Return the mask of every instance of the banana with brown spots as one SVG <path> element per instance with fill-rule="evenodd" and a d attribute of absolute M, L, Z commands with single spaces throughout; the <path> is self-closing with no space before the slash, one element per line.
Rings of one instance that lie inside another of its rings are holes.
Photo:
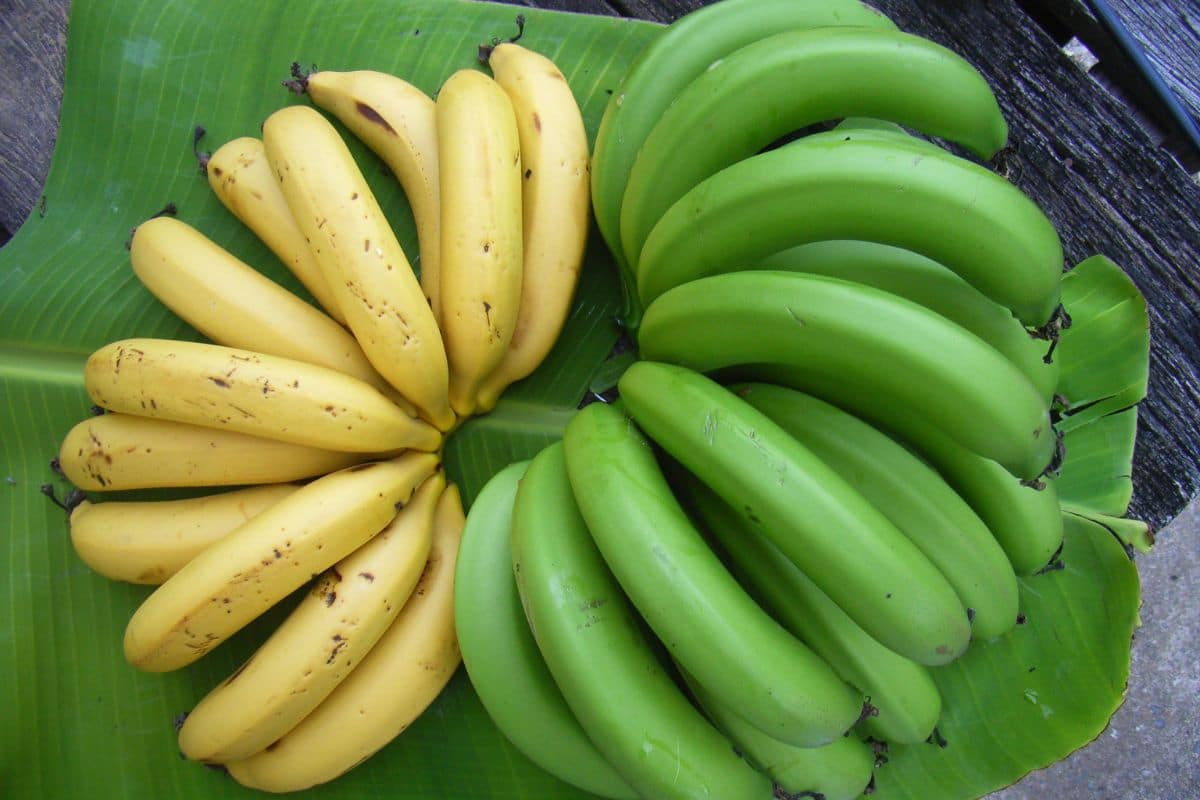
<path fill-rule="evenodd" d="M 522 296 L 523 270 L 522 173 L 521 148 L 513 106 L 504 90 L 490 77 L 475 70 L 460 70 L 448 78 L 438 93 L 436 110 L 441 192 L 441 321 L 450 369 L 450 404 L 461 418 L 475 413 L 480 385 L 506 356 L 515 331 Z"/>
<path fill-rule="evenodd" d="M 361 380 L 326 367 L 242 349 L 202 343 L 137 337 L 110 343 L 91 354 L 84 369 L 85 386 L 93 402 L 109 410 L 239 432 L 329 450 L 373 453 L 405 448 L 432 451 L 440 447 L 442 436 L 435 428 L 407 414 L 376 389 Z"/>
<path fill-rule="evenodd" d="M 302 585 L 362 546 L 379 532 L 395 517 L 397 506 L 408 502 L 417 488 L 438 467 L 438 456 L 424 453 L 408 453 L 393 460 L 367 463 L 329 474 L 301 488 L 203 551 L 154 591 L 138 608 L 125 629 L 124 644 L 125 659 L 140 669 L 157 672 L 174 670 L 196 661 Z"/>
<path fill-rule="evenodd" d="M 222 762 L 249 757 L 283 736 L 323 701 L 364 659 L 407 602 L 426 565 L 432 539 L 435 507 L 446 485 L 441 470 L 428 477 L 387 528 L 325 572 L 287 618 L 240 668 L 203 698 L 186 719 L 179 733 L 179 747 L 186 757 L 203 762 Z"/>
<path fill-rule="evenodd" d="M 564 76 L 549 58 L 519 45 L 505 42 L 492 48 L 488 62 L 498 83 L 509 96 L 514 109 L 520 143 L 522 168 L 523 268 L 519 309 L 511 341 L 499 365 L 486 377 L 479 391 L 479 411 L 492 409 L 502 392 L 512 383 L 528 376 L 541 364 L 557 340 L 568 315 L 584 257 L 590 209 L 590 174 L 588 141 L 580 109 Z"/>

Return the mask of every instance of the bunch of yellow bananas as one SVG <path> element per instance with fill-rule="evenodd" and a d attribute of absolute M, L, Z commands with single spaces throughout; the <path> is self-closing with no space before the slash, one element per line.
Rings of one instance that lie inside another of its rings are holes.
<path fill-rule="evenodd" d="M 464 515 L 458 491 L 441 470 L 443 440 L 466 417 L 491 410 L 506 387 L 534 372 L 564 326 L 582 262 L 589 211 L 589 152 L 580 110 L 564 77 L 549 59 L 511 42 L 488 52 L 492 75 L 464 69 L 447 78 L 435 100 L 396 76 L 373 71 L 313 73 L 299 77 L 299 86 L 378 154 L 397 176 L 413 211 L 420 246 L 419 279 L 348 148 L 326 116 L 306 105 L 286 106 L 265 120 L 261 139 L 237 138 L 218 149 L 206 164 L 210 185 L 223 204 L 262 239 L 325 309 L 320 311 L 265 277 L 184 222 L 162 215 L 137 226 L 130 243 L 132 268 L 146 288 L 212 343 L 132 338 L 105 345 L 88 359 L 85 388 L 104 413 L 81 422 L 67 434 L 58 459 L 63 472 L 79 489 L 92 492 L 165 487 L 239 486 L 233 491 L 181 500 L 79 503 L 70 516 L 75 551 L 95 571 L 117 580 L 157 585 L 128 622 L 123 648 L 130 663 L 146 671 L 174 670 L 195 661 L 295 590 L 313 581 L 306 596 L 250 659 L 200 701 L 179 728 L 179 748 L 191 759 L 224 765 L 240 783 L 273 791 L 297 790 L 331 780 L 366 759 L 407 727 L 439 694 L 460 662 L 453 617 L 453 577 Z"/>

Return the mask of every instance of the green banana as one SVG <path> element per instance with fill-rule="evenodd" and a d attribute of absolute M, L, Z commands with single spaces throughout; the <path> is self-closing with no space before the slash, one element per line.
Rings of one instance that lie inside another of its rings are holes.
<path fill-rule="evenodd" d="M 742 589 L 711 551 L 675 499 L 657 463 L 649 443 L 623 413 L 603 404 L 594 404 L 580 411 L 568 424 L 563 439 L 569 476 L 580 511 L 602 556 L 639 613 L 674 658 L 714 695 L 736 708 L 745 719 L 771 737 L 801 747 L 818 747 L 844 735 L 863 713 L 863 698 L 843 682 L 827 664 L 766 614 Z"/>
<path fill-rule="evenodd" d="M 488 714 L 511 743 L 540 767 L 559 778 L 590 793 L 611 798 L 633 798 L 637 796 L 598 751 L 571 712 L 547 668 L 527 624 L 511 568 L 512 512 L 518 485 L 530 462 L 521 460 L 501 470 L 489 480 L 474 501 L 468 515 L 459 552 L 455 583 L 455 608 L 456 628 L 464 664 L 472 683 Z"/>
<path fill-rule="evenodd" d="M 895 743 L 922 743 L 931 733 L 941 713 L 941 697 L 929 669 L 888 649 L 859 626 L 777 547 L 754 530 L 744 517 L 694 477 L 687 476 L 678 483 L 690 510 L 696 515 L 736 576 L 771 614 L 825 658 L 844 679 L 861 690 L 878 713 L 865 718 L 860 725 L 866 733 L 883 741 Z"/>
<path fill-rule="evenodd" d="M 521 600 L 540 652 L 574 715 L 602 754 L 641 796 L 670 800 L 709 797 L 727 800 L 759 800 L 770 796 L 770 781 L 738 756 L 732 744 L 703 718 L 664 671 L 621 588 L 604 563 L 578 510 L 567 474 L 562 443 L 555 443 L 542 450 L 531 462 L 517 492 L 512 521 L 512 561 Z"/>
<path fill-rule="evenodd" d="M 898 295 L 928 308 L 973 333 L 1000 352 L 1029 378 L 1048 405 L 1058 386 L 1059 362 L 1046 360 L 1049 344 L 1032 336 L 1007 309 L 993 302 L 950 270 L 923 256 L 908 250 L 872 242 L 845 240 L 829 240 L 802 245 L 767 257 L 756 265 L 761 269 L 794 271 L 825 275 L 868 285 Z"/>
<path fill-rule="evenodd" d="M 882 14 L 856 0 L 725 0 L 697 10 L 678 19 L 645 47 L 614 91 L 600 122 L 593 149 L 591 187 L 594 215 L 601 233 L 620 266 L 625 297 L 624 320 L 635 329 L 641 314 L 634 273 L 622 256 L 620 229 L 620 209 L 629 174 L 637 154 L 652 128 L 681 90 L 713 62 L 750 43 L 784 30 L 831 26 L 869 26 L 895 29 L 895 25 Z"/>
<path fill-rule="evenodd" d="M 744 271 L 694 280 L 669 291 L 648 307 L 638 337 L 642 358 L 679 364 L 702 372 L 763 362 L 788 365 L 784 378 L 748 378 L 793 386 L 863 416 L 883 418 L 899 433 L 933 420 L 958 443 L 995 460 L 1022 478 L 1037 478 L 1052 460 L 1056 445 L 1047 406 L 1029 380 L 996 350 L 954 323 L 915 303 L 871 287 L 824 276 L 790 272 Z"/>
<path fill-rule="evenodd" d="M 930 462 L 987 525 L 1005 552 L 1017 575 L 1030 575 L 1045 567 L 1061 549 L 1064 532 L 1058 493 L 1053 480 L 1042 480 L 1035 486 L 1017 480 L 1000 465 L 960 446 L 931 425 L 911 436 L 908 444 Z"/>
<path fill-rule="evenodd" d="M 622 401 L 634 421 L 671 456 L 749 518 L 753 528 L 769 538 L 860 625 L 886 646 L 922 664 L 946 664 L 966 651 L 971 629 L 965 609 L 944 576 L 883 514 L 819 458 L 771 420 L 725 388 L 691 369 L 641 360 L 626 370 L 618 385 Z"/>
<path fill-rule="evenodd" d="M 870 390 L 845 378 L 819 376 L 791 365 L 758 363 L 720 372 L 723 382 L 755 381 L 787 386 L 829 399 L 835 397 L 834 404 L 861 417 L 899 439 L 930 463 L 985 523 L 1006 554 L 1015 573 L 1020 576 L 1033 574 L 1048 564 L 1061 547 L 1064 534 L 1058 495 L 1054 482 L 1045 478 L 1035 481 L 1019 480 L 1004 466 L 961 445 L 934 423 L 945 423 L 935 415 L 925 420 L 900 414 L 886 404 L 871 404 L 863 393 Z"/>
<path fill-rule="evenodd" d="M 986 525 L 933 468 L 891 437 L 856 417 L 809 395 L 787 388 L 766 384 L 747 384 L 731 390 L 806 445 L 890 519 L 914 543 L 945 576 L 972 617 L 973 637 L 987 640 L 1004 634 L 1014 626 L 1018 613 L 1018 589 L 1016 577 L 1006 555 Z"/>
<path fill-rule="evenodd" d="M 852 26 L 787 31 L 760 39 L 711 64 L 684 89 L 648 135 L 635 160 L 622 201 L 620 229 L 625 258 L 636 267 L 647 234 L 667 209 L 692 187 L 726 167 L 755 154 L 781 136 L 826 120 L 862 115 L 892 121 L 960 144 L 985 160 L 1005 145 L 1008 127 L 988 83 L 978 71 L 956 53 L 923 37 L 897 31 Z"/>
<path fill-rule="evenodd" d="M 812 241 L 842 239 L 875 241 L 919 252 L 948 267 L 1032 328 L 1044 325 L 1058 306 L 1064 254 L 1056 230 L 1037 205 L 1007 180 L 972 161 L 895 141 L 897 137 L 863 136 L 836 130 L 807 136 L 787 146 L 747 158 L 700 182 L 670 207 L 650 232 L 636 267 L 640 300 L 647 304 L 669 289 L 702 276 L 742 269 L 775 252 Z"/>
<path fill-rule="evenodd" d="M 870 748 L 856 737 L 846 736 L 817 748 L 801 748 L 771 738 L 747 722 L 731 708 L 702 687 L 690 674 L 680 668 L 680 673 L 696 701 L 715 725 L 727 735 L 746 755 L 749 760 L 774 780 L 777 786 L 791 796 L 818 796 L 827 800 L 856 800 L 872 782 L 875 757 Z"/>

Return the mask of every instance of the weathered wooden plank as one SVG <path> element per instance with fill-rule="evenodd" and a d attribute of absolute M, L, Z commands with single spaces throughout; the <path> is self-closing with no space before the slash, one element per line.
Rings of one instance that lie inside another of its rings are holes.
<path fill-rule="evenodd" d="M 1107 32 L 1084 0 L 1021 0 L 1022 4 L 1043 19 L 1048 14 L 1056 26 L 1076 36 L 1100 61 L 1091 73 L 1103 82 L 1110 83 L 1144 114 L 1141 119 L 1181 161 L 1190 172 L 1200 171 L 1200 152 L 1178 128 L 1166 106 L 1155 94 L 1133 61 Z M 1200 119 L 1200 6 L 1184 3 L 1146 4 L 1124 0 L 1108 0 L 1109 4 L 1172 92 L 1194 120 Z"/>
<path fill-rule="evenodd" d="M 6 76 L 0 83 L 0 243 L 6 238 L 3 231 L 15 231 L 36 205 L 47 173 L 57 131 L 58 109 L 61 101 L 68 0 L 6 0 L 0 20 L 0 76 Z"/>

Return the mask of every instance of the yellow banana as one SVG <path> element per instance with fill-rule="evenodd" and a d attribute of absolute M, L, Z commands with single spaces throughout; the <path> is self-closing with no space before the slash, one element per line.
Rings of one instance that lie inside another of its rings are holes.
<path fill-rule="evenodd" d="M 89 491 L 111 491 L 171 487 L 227 486 L 286 482 L 321 475 L 366 460 L 367 455 L 314 448 L 231 431 L 120 413 L 110 413 L 82 420 L 68 432 L 59 450 L 59 464 L 64 474 L 77 488 Z"/>
<path fill-rule="evenodd" d="M 370 385 L 332 369 L 285 358 L 225 346 L 160 339 L 139 338 L 116 341 L 94 352 L 85 365 L 85 387 L 94 403 L 110 410 L 230 430 L 314 447 L 353 452 L 376 452 L 404 448 L 434 451 L 440 446 L 441 436 L 436 429 L 408 415 Z"/>
<path fill-rule="evenodd" d="M 446 356 L 437 323 L 401 246 L 340 134 L 321 114 L 308 106 L 291 106 L 273 113 L 263 125 L 263 139 L 267 156 L 289 206 L 364 353 L 382 376 L 416 406 L 424 418 L 444 432 L 456 422 L 447 398 L 448 372 Z"/>
<path fill-rule="evenodd" d="M 370 70 L 345 72 L 319 71 L 307 76 L 303 84 L 316 105 L 333 114 L 386 163 L 401 184 L 412 210 L 419 242 L 419 270 L 421 287 L 436 320 L 440 321 L 439 289 L 440 215 L 437 139 L 434 101 L 421 90 L 394 75 Z"/>
<path fill-rule="evenodd" d="M 125 659 L 142 670 L 159 672 L 173 670 L 194 662 L 299 587 L 359 547 L 382 530 L 395 515 L 397 504 L 407 502 L 420 483 L 437 468 L 438 458 L 434 454 L 409 453 L 395 459 L 359 465 L 317 479 L 255 517 L 195 557 L 145 599 L 131 618 L 124 635 Z"/>
<path fill-rule="evenodd" d="M 431 545 L 435 508 L 445 486 L 444 472 L 438 471 L 425 480 L 410 502 L 399 511 L 392 523 L 374 538 L 327 570 L 291 614 L 242 666 L 200 701 L 188 716 L 178 735 L 181 753 L 194 760 L 216 763 L 247 758 L 279 739 L 304 718 L 355 669 L 387 629 L 407 601 L 425 567 Z"/>
<path fill-rule="evenodd" d="M 523 252 L 522 231 L 521 152 L 513 106 L 504 90 L 490 77 L 474 70 L 460 70 L 449 77 L 438 93 L 436 106 L 441 194 L 441 320 L 450 369 L 450 404 L 461 417 L 475 412 L 479 385 L 504 357 L 513 335 L 521 301 Z"/>
<path fill-rule="evenodd" d="M 363 661 L 310 715 L 272 745 L 247 759 L 225 764 L 230 774 L 242 785 L 275 792 L 293 791 L 328 782 L 361 763 L 405 730 L 435 699 L 454 673 L 461 659 L 454 628 L 453 587 L 457 550 L 465 520 L 457 487 L 451 484 L 441 496 L 435 514 L 434 537 L 426 569 L 413 593 L 396 620 Z"/>
<path fill-rule="evenodd" d="M 352 336 L 340 324 L 267 278 L 186 223 L 164 215 L 147 221 L 136 227 L 130 247 L 133 271 L 152 294 L 187 322 L 215 343 L 316 364 L 351 375 L 382 391 L 389 385 L 377 374 Z"/>
<path fill-rule="evenodd" d="M 502 43 L 493 48 L 488 61 L 496 80 L 508 95 L 514 108 L 520 144 L 522 168 L 523 270 L 518 314 L 508 350 L 499 365 L 486 377 L 479 391 L 479 411 L 492 409 L 505 387 L 531 374 L 551 350 L 567 318 L 584 257 L 590 205 L 589 148 L 581 111 L 564 76 L 547 57 L 513 43 Z"/>
<path fill-rule="evenodd" d="M 260 139 L 242 136 L 229 142 L 212 153 L 206 168 L 210 186 L 223 205 L 261 240 L 300 281 L 321 306 L 339 323 L 345 324 L 346 320 L 302 233 L 293 218 L 277 181 L 271 171 Z"/>
<path fill-rule="evenodd" d="M 70 534 L 76 554 L 94 571 L 110 579 L 142 584 L 161 584 L 207 547 L 298 489 L 293 483 L 252 487 L 218 494 L 179 500 L 155 501 L 115 501 L 96 504 L 84 499 L 70 514 Z"/>

